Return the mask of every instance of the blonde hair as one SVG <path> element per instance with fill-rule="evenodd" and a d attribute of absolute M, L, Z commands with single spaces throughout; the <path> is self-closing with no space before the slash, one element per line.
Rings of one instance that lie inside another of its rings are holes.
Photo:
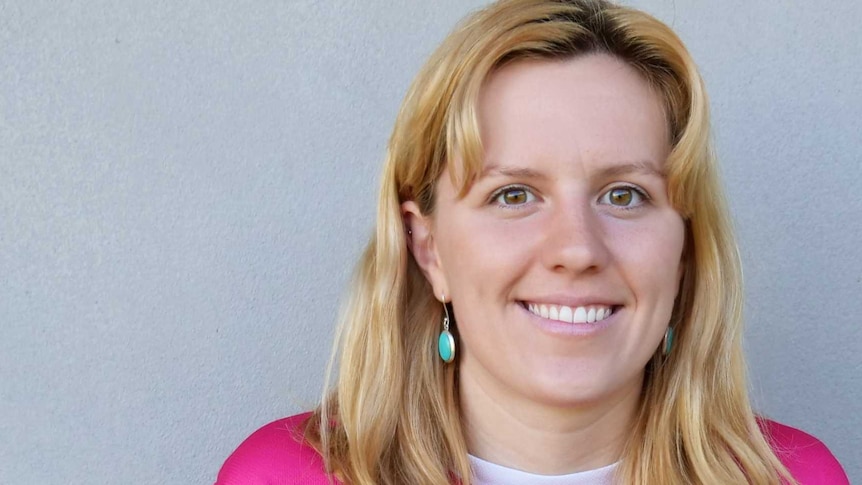
<path fill-rule="evenodd" d="M 343 312 L 330 371 L 338 366 L 337 381 L 307 425 L 305 434 L 323 455 L 328 470 L 349 484 L 471 484 L 470 467 L 459 414 L 456 365 L 443 366 L 434 350 L 443 309 L 408 250 L 399 205 L 404 201 L 415 200 L 424 214 L 433 212 L 435 184 L 447 166 L 464 194 L 482 168 L 483 152 L 477 121 L 477 98 L 485 80 L 503 64 L 521 59 L 564 59 L 596 52 L 614 56 L 635 68 L 663 99 L 673 147 L 666 164 L 670 200 L 686 221 L 685 274 L 670 323 L 676 334 L 673 351 L 667 358 L 657 353 L 647 366 L 639 415 L 617 470 L 617 481 L 628 484 L 727 483 L 772 484 L 792 480 L 761 433 L 748 399 L 741 338 L 742 279 L 738 254 L 710 142 L 708 102 L 698 70 L 679 38 L 664 24 L 643 12 L 598 0 L 502 0 L 468 17 L 440 46 L 419 73 L 404 100 L 389 143 L 379 198 L 376 230 L 361 259 Z"/>

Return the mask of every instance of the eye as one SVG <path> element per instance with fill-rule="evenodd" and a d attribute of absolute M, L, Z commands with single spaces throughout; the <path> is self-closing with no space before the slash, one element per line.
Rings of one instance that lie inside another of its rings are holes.
<path fill-rule="evenodd" d="M 610 189 L 601 196 L 600 203 L 622 208 L 633 208 L 642 205 L 648 198 L 644 191 L 632 186 L 619 186 Z"/>
<path fill-rule="evenodd" d="M 529 188 L 522 186 L 508 186 L 500 189 L 493 194 L 491 198 L 495 204 L 505 207 L 515 207 L 524 205 L 535 200 L 535 196 Z"/>

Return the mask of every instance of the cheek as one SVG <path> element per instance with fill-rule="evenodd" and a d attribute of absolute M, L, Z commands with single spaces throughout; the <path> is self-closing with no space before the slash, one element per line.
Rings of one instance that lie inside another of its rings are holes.
<path fill-rule="evenodd" d="M 507 281 L 513 281 L 529 263 L 534 252 L 537 231 L 532 231 L 521 222 L 505 220 L 496 220 L 486 217 L 453 217 L 447 221 L 445 227 L 439 227 L 438 246 L 440 257 L 447 279 L 453 290 L 459 289 L 475 291 L 498 288 Z"/>
<path fill-rule="evenodd" d="M 610 228 L 608 241 L 616 260 L 635 291 L 644 294 L 661 295 L 672 304 L 678 290 L 682 254 L 684 243 L 684 224 L 680 216 L 672 211 L 660 214 L 660 216 L 630 224 L 619 224 Z"/>

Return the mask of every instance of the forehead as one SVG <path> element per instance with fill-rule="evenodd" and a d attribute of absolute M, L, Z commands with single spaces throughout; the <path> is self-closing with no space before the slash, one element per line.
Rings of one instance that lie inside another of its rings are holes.
<path fill-rule="evenodd" d="M 660 96 L 635 69 L 618 59 L 607 54 L 592 54 L 561 60 L 520 60 L 509 63 L 492 73 L 483 85 L 478 101 L 478 123 L 484 150 L 483 165 L 521 163 L 538 159 L 554 159 L 609 162 L 615 160 L 625 162 L 651 160 L 662 162 L 670 151 L 668 124 Z"/>

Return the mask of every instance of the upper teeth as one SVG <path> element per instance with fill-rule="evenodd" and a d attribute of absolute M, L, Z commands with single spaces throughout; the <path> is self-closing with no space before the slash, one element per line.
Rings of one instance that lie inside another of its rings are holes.
<path fill-rule="evenodd" d="M 612 312 L 612 308 L 608 306 L 588 306 L 572 307 L 561 305 L 538 304 L 530 303 L 526 305 L 530 312 L 547 319 L 571 323 L 592 323 L 603 320 L 609 317 Z"/>

